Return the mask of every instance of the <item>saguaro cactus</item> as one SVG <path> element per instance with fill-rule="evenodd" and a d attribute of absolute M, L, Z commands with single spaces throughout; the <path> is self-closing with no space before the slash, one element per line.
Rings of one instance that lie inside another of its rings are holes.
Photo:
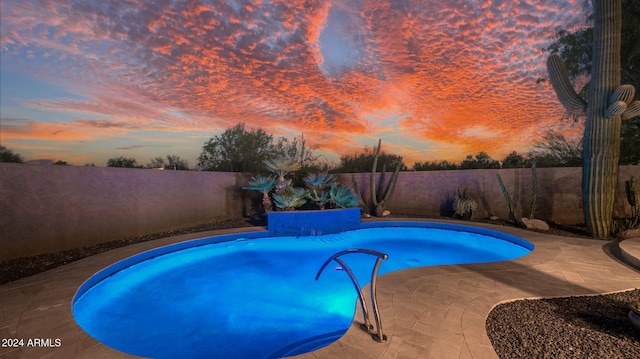
<path fill-rule="evenodd" d="M 554 54 L 549 56 L 547 63 L 550 80 L 559 100 L 569 112 L 586 111 L 586 119 L 583 143 L 583 173 L 582 194 L 586 228 L 593 237 L 606 238 L 611 234 L 613 221 L 612 217 L 615 192 L 618 176 L 618 165 L 620 153 L 620 143 L 621 121 L 640 115 L 640 101 L 633 101 L 635 90 L 632 85 L 620 85 L 620 63 L 621 29 L 621 0 L 594 0 L 594 26 L 593 59 L 590 86 L 587 102 L 580 98 L 572 87 L 563 63 L 559 56 Z"/>

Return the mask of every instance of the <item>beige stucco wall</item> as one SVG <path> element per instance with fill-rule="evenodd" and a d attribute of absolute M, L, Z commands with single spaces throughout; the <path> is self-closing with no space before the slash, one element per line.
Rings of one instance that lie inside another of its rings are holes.
<path fill-rule="evenodd" d="M 190 171 L 164 171 L 140 169 L 63 166 L 0 163 L 0 260 L 22 257 L 86 246 L 129 237 L 173 230 L 214 220 L 236 218 L 252 212 L 248 191 L 241 190 L 250 178 L 249 174 Z M 509 218 L 508 208 L 497 182 L 496 173 L 500 173 L 520 212 L 528 215 L 531 186 L 531 169 L 471 170 L 400 173 L 397 186 L 389 208 L 394 213 L 425 216 L 437 216 L 446 213 L 458 186 L 466 186 L 479 205 L 477 217 L 496 215 L 502 218 Z M 563 224 L 577 224 L 583 222 L 580 194 L 581 168 L 539 168 L 538 173 L 538 196 L 536 217 Z M 621 217 L 630 214 L 630 209 L 624 197 L 624 181 L 635 175 L 640 185 L 640 166 L 621 166 L 615 215 Z M 367 192 L 369 174 L 354 174 L 363 192 Z M 341 176 L 341 182 L 349 187 L 352 183 L 350 174 Z"/>
<path fill-rule="evenodd" d="M 504 219 L 509 218 L 509 209 L 498 184 L 496 173 L 500 175 L 516 206 L 517 212 L 529 216 L 532 182 L 531 168 L 523 169 L 465 170 L 418 172 L 400 172 L 393 196 L 388 208 L 393 213 L 410 214 L 426 216 L 437 216 L 445 214 L 451 210 L 451 204 L 459 186 L 467 187 L 469 194 L 479 203 L 476 217 L 485 218 L 494 215 Z M 581 168 L 537 168 L 538 192 L 535 217 L 549 221 L 568 225 L 584 223 L 584 219 L 581 200 Z M 637 180 L 637 187 L 640 187 L 640 166 L 625 166 L 620 168 L 618 188 L 614 216 L 623 217 L 630 215 L 630 207 L 625 199 L 624 182 L 634 175 Z M 354 176 L 364 197 L 369 198 L 369 174 L 355 174 Z M 341 182 L 346 185 L 352 185 L 351 174 L 341 176 Z M 390 172 L 386 176 L 387 181 L 392 177 Z"/>
<path fill-rule="evenodd" d="M 173 230 L 214 220 L 241 217 L 243 212 L 242 187 L 247 182 L 244 174 L 188 171 L 165 171 L 141 169 L 62 166 L 0 163 L 0 260 L 81 247 L 129 237 Z"/>

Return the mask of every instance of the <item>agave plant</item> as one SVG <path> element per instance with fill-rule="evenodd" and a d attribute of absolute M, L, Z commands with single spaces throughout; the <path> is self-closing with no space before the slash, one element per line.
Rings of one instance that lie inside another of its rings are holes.
<path fill-rule="evenodd" d="M 324 209 L 326 204 L 331 200 L 328 189 L 328 187 L 336 181 L 336 177 L 325 172 L 320 173 L 315 173 L 311 174 L 304 178 L 304 181 L 309 191 L 307 194 L 307 198 L 311 199 L 320 209 Z"/>
<path fill-rule="evenodd" d="M 272 176 L 265 177 L 263 176 L 256 177 L 252 177 L 252 179 L 249 183 L 250 187 L 243 187 L 243 189 L 259 191 L 263 194 L 262 200 L 265 211 L 269 212 L 272 208 L 272 204 L 269 196 L 269 192 L 275 187 L 276 183 L 276 179 Z"/>
<path fill-rule="evenodd" d="M 313 173 L 304 178 L 305 183 L 309 189 L 323 189 L 328 187 L 336 181 L 336 177 L 326 172 L 320 173 Z"/>
<path fill-rule="evenodd" d="M 330 195 L 328 191 L 324 189 L 311 188 L 307 193 L 306 196 L 308 198 L 318 206 L 321 210 L 325 208 L 326 204 L 331 201 Z"/>
<path fill-rule="evenodd" d="M 337 207 L 342 208 L 347 208 L 356 207 L 358 203 L 351 190 L 351 189 L 344 187 L 336 185 L 332 185 L 329 191 L 329 195 L 332 203 Z"/>
<path fill-rule="evenodd" d="M 281 192 L 273 195 L 275 204 L 279 209 L 286 211 L 292 211 L 306 203 L 305 197 L 306 195 L 306 190 L 303 188 L 294 187 L 290 186 L 286 186 Z"/>

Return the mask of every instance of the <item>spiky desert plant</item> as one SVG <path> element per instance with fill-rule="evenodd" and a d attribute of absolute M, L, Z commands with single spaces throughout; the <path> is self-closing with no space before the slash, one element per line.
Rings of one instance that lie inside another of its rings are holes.
<path fill-rule="evenodd" d="M 532 184 L 531 207 L 530 212 L 529 219 L 534 219 L 536 209 L 537 201 L 538 185 L 537 181 L 536 160 L 534 159 L 533 158 L 531 167 L 532 173 Z"/>
<path fill-rule="evenodd" d="M 306 193 L 306 197 L 319 207 L 321 210 L 325 209 L 326 204 L 330 202 L 331 200 L 330 196 L 329 191 L 325 189 L 312 188 Z"/>
<path fill-rule="evenodd" d="M 320 173 L 313 173 L 304 178 L 305 183 L 309 189 L 323 189 L 328 187 L 336 181 L 336 177 L 333 175 L 326 172 L 322 172 Z"/>
<path fill-rule="evenodd" d="M 384 212 L 386 203 L 390 200 L 394 191 L 399 172 L 402 166 L 402 157 L 399 157 L 398 163 L 394 172 L 387 186 L 385 188 L 386 165 L 383 165 L 382 171 L 380 177 L 380 181 L 379 188 L 376 182 L 376 170 L 381 148 L 381 140 L 380 138 L 378 144 L 374 151 L 374 159 L 370 176 L 369 188 L 370 190 L 371 204 L 365 204 L 360 194 L 357 182 L 352 175 L 352 181 L 358 197 L 358 201 L 363 205 L 363 209 L 366 214 L 369 214 L 373 209 L 373 213 L 377 216 L 382 216 Z"/>
<path fill-rule="evenodd" d="M 273 195 L 274 200 L 276 207 L 282 210 L 287 211 L 292 211 L 306 203 L 305 196 L 306 198 L 306 190 L 303 188 L 288 186 L 286 186 L 281 192 Z"/>
<path fill-rule="evenodd" d="M 351 189 L 333 184 L 329 191 L 330 200 L 336 207 L 341 208 L 346 208 L 357 207 L 358 203 L 351 190 Z"/>
<path fill-rule="evenodd" d="M 265 160 L 264 163 L 265 167 L 270 171 L 274 173 L 278 176 L 275 191 L 277 193 L 281 192 L 286 187 L 290 185 L 292 181 L 284 178 L 288 173 L 295 172 L 301 168 L 301 164 L 294 159 L 284 158 L 277 158 L 272 160 Z"/>
<path fill-rule="evenodd" d="M 613 225 L 613 207 L 619 168 L 621 121 L 640 115 L 640 101 L 633 101 L 635 90 L 632 85 L 620 85 L 620 60 L 622 13 L 620 0 L 594 0 L 593 59 L 590 86 L 587 101 L 583 100 L 576 92 L 571 84 L 564 64 L 558 55 L 551 54 L 546 62 L 550 80 L 559 100 L 569 112 L 586 112 L 586 120 L 583 141 L 583 173 L 582 194 L 586 228 L 591 235 L 598 238 L 606 238 L 611 234 Z"/>
<path fill-rule="evenodd" d="M 471 198 L 468 194 L 466 187 L 459 187 L 455 196 L 454 203 L 454 213 L 461 217 L 464 217 L 466 213 L 470 214 L 469 220 L 473 214 L 477 209 L 477 202 Z"/>
<path fill-rule="evenodd" d="M 310 200 L 316 204 L 320 209 L 325 209 L 325 205 L 331 200 L 329 192 L 329 187 L 336 181 L 336 177 L 326 172 L 322 172 L 320 173 L 313 173 L 307 176 L 303 179 L 308 189 L 307 196 Z"/>
<path fill-rule="evenodd" d="M 278 181 L 282 182 L 287 174 L 299 170 L 301 167 L 300 163 L 294 159 L 282 158 L 278 158 L 271 160 L 265 160 L 264 163 L 268 170 L 274 173 L 278 176 Z"/>
<path fill-rule="evenodd" d="M 260 191 L 263 195 L 262 201 L 265 211 L 269 212 L 272 208 L 272 203 L 269 196 L 269 192 L 275 187 L 276 183 L 276 179 L 272 176 L 264 177 L 266 176 L 260 176 L 256 177 L 252 177 L 252 179 L 249 183 L 250 187 L 243 187 L 243 189 L 250 190 Z"/>
<path fill-rule="evenodd" d="M 517 226 L 524 226 L 520 218 L 516 213 L 515 206 L 511 197 L 506 187 L 503 182 L 501 177 L 500 174 L 496 174 L 497 179 L 502 193 L 506 200 L 509 208 L 510 213 L 514 220 Z"/>
<path fill-rule="evenodd" d="M 640 193 L 635 187 L 635 178 L 632 176 L 629 181 L 625 181 L 625 188 L 627 196 L 628 203 L 629 203 L 632 209 L 632 217 L 636 217 L 640 216 Z"/>

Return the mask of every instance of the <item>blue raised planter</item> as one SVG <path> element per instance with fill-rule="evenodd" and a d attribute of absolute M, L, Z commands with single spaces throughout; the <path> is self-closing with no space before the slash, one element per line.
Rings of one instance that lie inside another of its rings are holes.
<path fill-rule="evenodd" d="M 309 210 L 268 212 L 268 231 L 270 236 L 305 236 L 329 234 L 355 229 L 360 225 L 360 208 L 349 208 L 345 209 Z"/>

